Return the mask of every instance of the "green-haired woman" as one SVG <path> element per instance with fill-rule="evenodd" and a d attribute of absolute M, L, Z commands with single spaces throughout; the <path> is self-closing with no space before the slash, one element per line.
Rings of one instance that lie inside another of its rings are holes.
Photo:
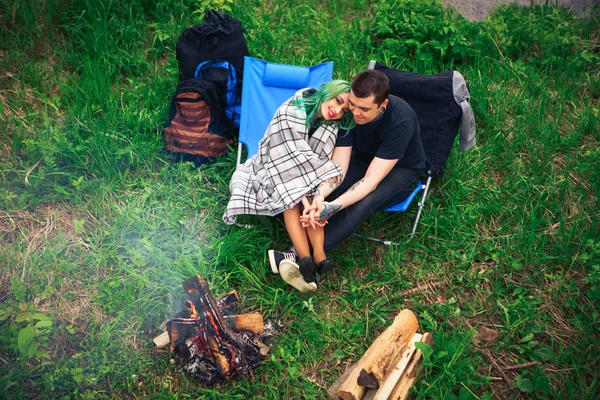
<path fill-rule="evenodd" d="M 329 183 L 335 185 L 340 183 L 347 167 L 336 164 L 336 138 L 355 126 L 352 114 L 348 112 L 350 84 L 342 80 L 333 80 L 322 85 L 317 89 L 302 89 L 278 108 L 259 144 L 259 152 L 237 168 L 230 182 L 231 197 L 223 217 L 224 223 L 233 224 L 238 214 L 248 214 L 273 216 L 283 212 L 285 225 L 296 252 L 284 252 L 269 250 L 269 262 L 274 273 L 279 273 L 286 282 L 302 292 L 316 290 L 318 275 L 331 269 L 332 263 L 326 258 L 323 246 L 324 240 L 323 225 L 304 227 L 300 221 L 302 209 L 310 204 L 311 197 L 317 193 L 319 185 Z"/>

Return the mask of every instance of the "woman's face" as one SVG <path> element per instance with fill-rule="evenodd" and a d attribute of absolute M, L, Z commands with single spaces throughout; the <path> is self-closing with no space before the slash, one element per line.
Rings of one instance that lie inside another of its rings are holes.
<path fill-rule="evenodd" d="M 337 120 L 341 118 L 345 113 L 349 111 L 349 92 L 345 92 L 332 99 L 328 101 L 322 103 L 321 111 L 321 115 L 324 120 Z"/>

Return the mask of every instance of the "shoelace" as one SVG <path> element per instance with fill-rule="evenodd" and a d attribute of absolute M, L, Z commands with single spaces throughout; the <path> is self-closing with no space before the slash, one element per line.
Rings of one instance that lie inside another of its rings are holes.
<path fill-rule="evenodd" d="M 284 259 L 287 259 L 295 262 L 296 258 L 296 257 L 295 253 L 289 252 L 282 252 Z"/>

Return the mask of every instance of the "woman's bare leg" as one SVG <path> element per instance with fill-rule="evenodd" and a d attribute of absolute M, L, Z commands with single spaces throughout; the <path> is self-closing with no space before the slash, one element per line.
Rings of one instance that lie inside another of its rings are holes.
<path fill-rule="evenodd" d="M 311 245 L 313 250 L 313 259 L 317 264 L 326 259 L 326 255 L 324 249 L 324 227 L 318 227 L 314 228 L 308 227 L 309 228 L 302 228 L 305 229 L 309 239 Z"/>
<path fill-rule="evenodd" d="M 310 247 L 306 231 L 302 226 L 300 222 L 301 206 L 299 205 L 294 208 L 284 211 L 284 220 L 287 232 L 300 259 L 311 255 L 310 252 Z M 324 235 L 321 243 L 321 247 L 323 246 L 324 240 Z"/>

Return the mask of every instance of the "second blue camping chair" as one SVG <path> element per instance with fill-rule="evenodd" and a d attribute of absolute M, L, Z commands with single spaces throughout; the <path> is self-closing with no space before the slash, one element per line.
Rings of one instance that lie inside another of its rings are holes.
<path fill-rule="evenodd" d="M 242 101 L 238 150 L 237 159 L 237 165 L 241 163 L 242 145 L 246 145 L 248 158 L 252 156 L 258 152 L 258 145 L 278 107 L 295 94 L 299 89 L 311 87 L 316 88 L 332 79 L 333 71 L 333 62 L 328 62 L 309 67 L 296 66 L 273 63 L 250 57 L 245 57 L 242 92 Z"/>

